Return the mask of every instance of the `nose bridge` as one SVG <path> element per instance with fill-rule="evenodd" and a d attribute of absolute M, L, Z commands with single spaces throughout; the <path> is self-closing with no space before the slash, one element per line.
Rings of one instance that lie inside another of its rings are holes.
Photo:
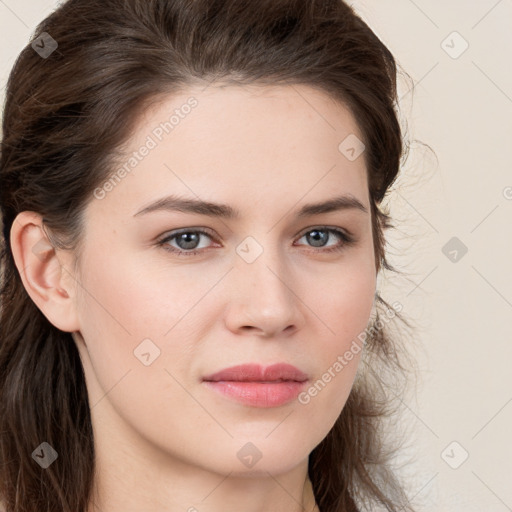
<path fill-rule="evenodd" d="M 267 300 L 282 302 L 287 299 L 290 292 L 287 283 L 286 277 L 289 273 L 287 270 L 285 257 L 280 250 L 277 244 L 270 241 L 271 236 L 267 236 L 263 242 L 261 243 L 253 237 L 247 237 L 237 248 L 238 260 L 236 266 L 241 279 L 247 279 L 251 288 L 258 292 L 265 290 L 268 292 L 261 297 Z"/>
<path fill-rule="evenodd" d="M 298 299 L 291 288 L 291 277 L 286 261 L 286 256 L 280 249 L 278 245 L 270 241 L 270 234 L 261 242 L 250 236 L 243 240 L 236 248 L 235 278 L 237 291 L 236 295 L 238 304 L 233 305 L 236 317 L 231 319 L 238 327 L 246 327 L 250 326 L 266 331 L 278 331 L 298 323 L 299 319 Z"/>

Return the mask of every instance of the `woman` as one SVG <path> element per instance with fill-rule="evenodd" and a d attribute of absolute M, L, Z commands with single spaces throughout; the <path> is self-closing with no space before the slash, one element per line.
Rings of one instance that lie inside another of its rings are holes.
<path fill-rule="evenodd" d="M 350 7 L 339 0 L 279 0 L 252 2 L 230 0 L 68 0 L 39 25 L 33 41 L 21 54 L 9 78 L 3 123 L 4 135 L 1 159 L 3 241 L 0 349 L 1 494 L 6 511 L 229 511 L 346 512 L 360 510 L 412 510 L 387 461 L 381 441 L 381 420 L 390 409 L 389 387 L 403 374 L 396 337 L 390 337 L 386 324 L 399 315 L 400 303 L 390 305 L 378 294 L 377 277 L 383 269 L 393 270 L 385 259 L 383 231 L 392 224 L 380 204 L 398 174 L 404 147 L 396 111 L 396 69 L 394 57 Z"/>

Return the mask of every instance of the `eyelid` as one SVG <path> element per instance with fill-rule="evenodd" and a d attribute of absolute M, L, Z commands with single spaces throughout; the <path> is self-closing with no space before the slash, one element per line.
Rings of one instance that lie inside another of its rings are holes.
<path fill-rule="evenodd" d="M 178 228 L 174 230 L 171 230 L 163 234 L 160 239 L 181 234 L 181 233 L 194 232 L 199 232 L 209 234 L 212 238 L 216 238 L 215 232 L 211 229 L 206 227 L 200 226 L 188 226 L 184 228 Z"/>
<path fill-rule="evenodd" d="M 347 229 L 338 226 L 324 225 L 313 225 L 302 230 L 295 236 L 300 238 L 310 231 L 319 230 L 330 230 L 343 233 L 347 238 L 355 239 L 355 235 Z"/>

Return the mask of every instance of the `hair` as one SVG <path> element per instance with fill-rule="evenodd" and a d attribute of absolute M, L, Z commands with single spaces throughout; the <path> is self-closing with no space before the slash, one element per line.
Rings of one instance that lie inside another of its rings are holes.
<path fill-rule="evenodd" d="M 50 55 L 43 59 L 29 43 L 20 54 L 9 76 L 4 107 L 0 168 L 2 213 L 0 323 L 0 494 L 8 512 L 50 511 L 85 512 L 90 505 L 95 467 L 95 451 L 85 377 L 79 353 L 71 334 L 53 326 L 26 293 L 10 247 L 10 231 L 17 214 L 26 210 L 39 213 L 54 248 L 74 250 L 78 259 L 83 238 L 83 213 L 95 190 L 112 172 L 116 152 L 129 139 L 143 110 L 160 97 L 186 91 L 193 86 L 221 81 L 229 85 L 308 85 L 324 92 L 350 109 L 363 134 L 370 201 L 376 268 L 398 272 L 386 259 L 384 231 L 394 225 L 382 202 L 398 174 L 408 151 L 398 117 L 397 66 L 393 55 L 352 8 L 341 0 L 79 0 L 68 0 L 38 25 L 30 42 L 46 31 L 59 45 Z M 310 454 L 308 469 L 318 507 L 324 512 L 353 512 L 373 503 L 389 511 L 412 510 L 390 456 L 394 453 L 382 437 L 384 421 L 394 410 L 389 390 L 397 388 L 406 372 L 399 335 L 392 335 L 381 318 L 384 309 L 410 327 L 410 323 L 376 292 L 376 322 L 367 333 L 361 365 L 347 402 L 329 433 Z M 44 440 L 61 455 L 44 471 L 31 455 Z"/>

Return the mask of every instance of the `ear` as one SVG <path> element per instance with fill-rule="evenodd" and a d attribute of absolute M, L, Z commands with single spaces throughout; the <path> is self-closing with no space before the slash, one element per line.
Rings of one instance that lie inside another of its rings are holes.
<path fill-rule="evenodd" d="M 11 227 L 10 240 L 13 256 L 24 286 L 29 296 L 46 317 L 54 326 L 63 331 L 72 332 L 79 330 L 78 315 L 76 309 L 76 282 L 72 272 L 72 255 L 67 251 L 56 250 L 52 245 L 43 228 L 42 216 L 34 212 L 25 211 L 18 214 Z"/>

